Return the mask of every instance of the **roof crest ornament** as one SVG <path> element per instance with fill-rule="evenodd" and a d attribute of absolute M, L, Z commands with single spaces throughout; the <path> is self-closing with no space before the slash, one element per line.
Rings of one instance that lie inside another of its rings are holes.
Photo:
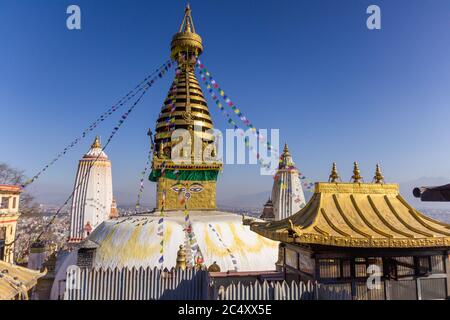
<path fill-rule="evenodd" d="M 328 181 L 332 183 L 337 183 L 339 179 L 340 182 L 341 180 L 341 179 L 338 173 L 337 168 L 336 162 L 333 162 L 332 170 Z"/>
<path fill-rule="evenodd" d="M 358 162 L 354 162 L 353 176 L 351 178 L 353 183 L 361 183 L 361 182 L 363 179 L 361 175 L 360 176 L 360 171 L 359 167 Z"/>

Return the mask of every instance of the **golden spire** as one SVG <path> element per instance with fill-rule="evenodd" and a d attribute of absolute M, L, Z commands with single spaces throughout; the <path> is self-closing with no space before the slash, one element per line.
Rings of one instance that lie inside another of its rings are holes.
<path fill-rule="evenodd" d="M 97 135 L 92 145 L 91 144 L 91 148 L 102 148 L 101 141 L 100 142 L 100 137 L 98 136 Z"/>
<path fill-rule="evenodd" d="M 186 253 L 184 248 L 181 244 L 177 253 L 176 268 L 179 269 L 185 270 L 186 268 Z"/>
<path fill-rule="evenodd" d="M 373 179 L 375 182 L 375 183 L 379 184 L 384 183 L 384 178 L 382 174 L 381 169 L 378 163 L 376 166 L 376 170 L 375 175 Z"/>
<path fill-rule="evenodd" d="M 286 142 L 284 148 L 283 153 L 286 155 L 290 155 L 289 148 L 288 150 L 288 145 Z"/>
<path fill-rule="evenodd" d="M 333 162 L 332 170 L 330 175 L 329 178 L 329 182 L 335 183 L 339 181 L 337 180 L 340 180 L 340 177 L 338 173 L 337 168 L 336 162 Z"/>
<path fill-rule="evenodd" d="M 183 19 L 178 32 L 173 37 L 171 45 L 171 50 L 172 58 L 179 60 L 179 53 L 191 53 L 196 56 L 200 55 L 203 51 L 202 39 L 195 31 L 195 29 L 191 13 L 190 5 L 186 5 L 185 11 Z"/>
<path fill-rule="evenodd" d="M 188 3 L 185 8 L 185 14 L 179 29 L 179 33 L 184 32 L 191 32 L 195 33 L 195 29 L 194 24 L 192 18 L 190 6 Z"/>
<path fill-rule="evenodd" d="M 184 16 L 178 33 L 174 35 L 171 45 L 171 52 L 172 58 L 176 60 L 178 65 L 178 70 L 173 83 L 162 108 L 156 126 L 154 141 L 156 153 L 160 158 L 170 158 L 172 148 L 177 144 L 171 140 L 171 135 L 173 131 L 180 128 L 189 130 L 192 138 L 196 135 L 205 141 L 213 141 L 214 137 L 209 130 L 214 128 L 206 100 L 203 95 L 202 91 L 194 72 L 196 64 L 196 60 L 203 50 L 201 37 L 195 31 L 190 7 L 188 5 L 185 10 Z M 194 128 L 198 129 L 194 134 Z M 194 154 L 191 147 L 193 157 Z"/>
<path fill-rule="evenodd" d="M 354 162 L 354 166 L 352 179 L 354 183 L 360 183 L 362 179 L 361 175 L 360 174 L 359 166 L 357 162 Z"/>

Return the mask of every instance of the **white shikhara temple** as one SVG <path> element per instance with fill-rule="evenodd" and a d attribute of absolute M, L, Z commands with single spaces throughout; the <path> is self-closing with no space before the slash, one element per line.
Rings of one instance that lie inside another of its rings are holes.
<path fill-rule="evenodd" d="M 73 197 L 71 211 L 71 218 L 69 238 L 69 242 L 74 243 L 80 242 L 85 238 L 99 225 L 110 217 L 113 201 L 111 163 L 105 153 L 103 152 L 99 137 L 96 138 L 90 149 L 79 162 L 74 188 L 75 191 Z"/>
<path fill-rule="evenodd" d="M 275 218 L 274 220 L 282 220 L 287 218 L 298 212 L 298 211 L 305 206 L 305 198 L 301 184 L 298 170 L 297 170 L 293 161 L 287 145 L 286 143 L 284 149 L 280 158 L 280 162 L 278 170 L 276 174 L 272 191 L 272 195 L 273 211 Z"/>

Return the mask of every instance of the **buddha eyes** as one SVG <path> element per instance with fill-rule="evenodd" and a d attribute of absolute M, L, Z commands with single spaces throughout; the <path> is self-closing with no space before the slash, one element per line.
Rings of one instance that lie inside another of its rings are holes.
<path fill-rule="evenodd" d="M 195 183 L 188 187 L 188 191 L 192 193 L 197 193 L 202 192 L 204 188 L 201 184 Z M 177 193 L 184 192 L 186 192 L 186 188 L 185 186 L 180 184 L 176 184 L 171 187 L 172 190 Z"/>
<path fill-rule="evenodd" d="M 172 188 L 171 189 L 177 193 L 181 192 L 185 192 L 185 190 L 186 190 L 184 186 L 182 185 L 177 184 L 177 185 L 172 186 Z"/>
<path fill-rule="evenodd" d="M 203 186 L 201 184 L 197 184 L 195 183 L 191 185 L 189 191 L 190 189 L 190 192 L 194 193 L 198 193 L 204 190 Z"/>

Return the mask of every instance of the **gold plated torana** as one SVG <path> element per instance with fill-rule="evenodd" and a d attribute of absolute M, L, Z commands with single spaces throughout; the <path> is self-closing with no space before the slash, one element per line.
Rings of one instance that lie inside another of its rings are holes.
<path fill-rule="evenodd" d="M 450 225 L 432 219 L 424 215 L 408 204 L 400 194 L 398 184 L 384 184 L 380 168 L 376 170 L 376 183 L 358 183 L 361 178 L 356 164 L 352 183 L 316 183 L 314 195 L 307 205 L 297 213 L 288 219 L 267 223 L 251 223 L 251 230 L 273 240 L 309 245 L 322 245 L 346 247 L 385 248 L 408 247 L 434 247 L 450 245 Z M 336 180 L 335 166 L 331 177 Z"/>

